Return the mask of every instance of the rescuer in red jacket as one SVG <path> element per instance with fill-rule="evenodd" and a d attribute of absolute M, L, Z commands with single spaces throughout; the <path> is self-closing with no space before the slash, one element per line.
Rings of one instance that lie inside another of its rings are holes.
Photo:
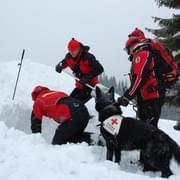
<path fill-rule="evenodd" d="M 87 46 L 85 46 L 74 38 L 71 38 L 73 39 L 69 41 L 68 46 L 68 52 L 65 57 L 61 62 L 57 64 L 55 69 L 59 74 L 65 68 L 69 67 L 72 70 L 73 74 L 80 80 L 76 80 L 76 87 L 72 92 L 70 95 L 71 96 L 78 99 L 84 103 L 85 103 L 91 99 L 91 93 L 92 89 L 86 86 L 85 84 L 90 84 L 93 88 L 98 82 L 99 84 L 99 79 L 98 77 L 104 70 L 102 66 L 96 59 L 94 55 L 88 52 L 90 48 Z"/>
<path fill-rule="evenodd" d="M 117 105 L 122 105 L 126 106 L 128 105 L 130 100 L 134 98 L 136 99 L 138 108 L 138 116 L 140 120 L 151 124 L 157 127 L 159 118 L 161 113 L 161 108 L 164 103 L 164 98 L 165 94 L 163 89 L 163 93 L 158 87 L 158 81 L 155 73 L 154 66 L 155 64 L 154 59 L 146 44 L 141 41 L 143 37 L 135 37 L 131 36 L 127 41 L 125 47 L 125 48 L 127 52 L 130 56 L 130 61 L 132 62 L 131 67 L 131 84 L 122 97 L 118 98 L 117 103 Z"/>
<path fill-rule="evenodd" d="M 56 130 L 55 134 L 52 141 L 52 144 L 64 144 L 68 142 L 78 142 L 85 141 L 89 143 L 90 143 L 90 139 L 88 135 L 83 131 L 86 127 L 90 118 L 89 112 L 88 111 L 84 104 L 80 101 L 67 95 L 66 93 L 59 91 L 50 90 L 49 88 L 42 86 L 36 86 L 32 92 L 32 98 L 34 102 L 33 107 L 31 118 L 31 127 L 32 133 L 41 133 L 41 128 L 43 116 L 49 117 L 55 121 L 59 124 L 60 124 Z"/>
<path fill-rule="evenodd" d="M 161 114 L 161 110 L 165 100 L 165 88 L 161 87 L 160 86 L 157 75 L 155 65 L 155 60 L 153 55 L 150 50 L 143 32 L 140 29 L 136 28 L 129 36 L 128 40 L 126 41 L 125 48 L 129 56 L 129 60 L 131 61 L 131 71 L 130 75 L 131 83 L 129 88 L 125 92 L 123 96 L 119 97 L 117 101 L 117 105 L 121 105 L 126 106 L 128 105 L 130 100 L 135 99 L 137 103 L 137 114 L 140 120 L 147 123 L 151 124 L 156 127 L 158 127 L 158 122 Z M 140 152 L 140 162 L 146 165 L 146 169 L 155 171 L 153 170 L 155 169 L 145 163 L 144 159 L 145 154 L 146 155 L 142 149 Z"/>

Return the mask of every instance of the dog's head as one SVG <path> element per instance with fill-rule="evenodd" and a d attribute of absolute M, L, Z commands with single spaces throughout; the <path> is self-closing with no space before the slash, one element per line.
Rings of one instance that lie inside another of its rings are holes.
<path fill-rule="evenodd" d="M 114 93 L 114 87 L 112 87 L 106 92 L 102 91 L 99 87 L 96 87 L 96 91 L 95 104 L 95 109 L 99 112 L 105 108 L 105 107 L 114 103 L 115 102 Z"/>

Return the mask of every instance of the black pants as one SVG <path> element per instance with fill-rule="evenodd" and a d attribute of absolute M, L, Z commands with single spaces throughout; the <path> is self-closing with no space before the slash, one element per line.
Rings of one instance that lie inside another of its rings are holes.
<path fill-rule="evenodd" d="M 70 97 L 66 98 L 65 98 L 59 102 L 57 103 L 63 104 L 67 104 L 70 108 L 72 118 L 68 121 L 63 123 L 64 124 L 59 125 L 56 131 L 52 141 L 52 144 L 60 144 L 58 145 L 64 144 L 68 142 L 79 142 L 78 140 L 82 138 L 83 132 L 87 125 L 90 117 L 87 109 L 81 101 L 80 103 L 80 101 Z"/>
<path fill-rule="evenodd" d="M 92 90 L 90 89 L 92 88 L 86 87 L 84 89 L 80 90 L 76 88 L 71 92 L 70 96 L 75 98 L 79 100 L 85 104 L 87 102 L 92 98 L 91 93 Z"/>
<path fill-rule="evenodd" d="M 160 99 L 153 99 L 155 100 L 143 101 L 138 102 L 138 114 L 139 120 L 144 122 L 147 123 L 151 124 L 156 127 L 158 127 L 158 123 L 161 113 L 161 109 L 162 105 Z M 149 166 L 145 164 L 147 163 L 143 160 L 146 158 L 144 158 L 145 154 L 143 150 L 141 150 L 140 153 L 140 162 L 144 164 L 144 171 L 149 170 L 154 170 Z"/>
<path fill-rule="evenodd" d="M 158 126 L 158 122 L 161 114 L 161 110 L 162 106 L 161 101 L 160 99 L 153 99 L 155 100 L 143 101 L 139 102 L 138 105 L 138 116 L 141 121 L 151 124 L 156 127 Z"/>
<path fill-rule="evenodd" d="M 145 101 L 144 102 L 140 96 L 137 97 L 138 111 L 138 116 L 141 121 L 146 122 L 153 125 L 153 126 L 158 127 L 158 123 L 161 113 L 162 106 L 164 105 L 165 101 L 165 95 L 166 91 L 165 88 L 160 88 L 159 91 L 160 97 L 156 99 Z"/>

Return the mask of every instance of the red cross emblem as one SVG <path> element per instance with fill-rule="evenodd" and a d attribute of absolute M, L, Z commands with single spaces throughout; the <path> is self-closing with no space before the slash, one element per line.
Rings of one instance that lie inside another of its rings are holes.
<path fill-rule="evenodd" d="M 118 123 L 117 119 L 111 119 L 112 125 L 115 125 L 113 124 L 117 125 Z"/>

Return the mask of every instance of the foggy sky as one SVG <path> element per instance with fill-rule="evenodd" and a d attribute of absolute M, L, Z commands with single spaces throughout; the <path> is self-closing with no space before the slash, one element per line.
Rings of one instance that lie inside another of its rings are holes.
<path fill-rule="evenodd" d="M 73 36 L 84 44 L 89 45 L 91 49 L 90 52 L 94 54 L 99 61 L 103 64 L 106 74 L 110 75 L 114 75 L 118 78 L 126 78 L 122 75 L 129 72 L 129 68 L 130 64 L 127 59 L 127 55 L 123 50 L 127 36 L 135 27 L 139 27 L 144 31 L 145 27 L 152 28 L 159 27 L 153 21 L 152 16 L 167 17 L 172 17 L 172 10 L 165 8 L 158 8 L 154 0 L 127 0 L 123 1 L 117 0 L 0 0 L 0 62 L 4 61 L 17 60 L 21 58 L 22 49 L 26 49 L 25 58 L 28 59 L 53 66 L 63 59 L 65 54 L 67 51 L 67 43 Z M 145 32 L 147 36 L 152 37 L 152 34 Z"/>

